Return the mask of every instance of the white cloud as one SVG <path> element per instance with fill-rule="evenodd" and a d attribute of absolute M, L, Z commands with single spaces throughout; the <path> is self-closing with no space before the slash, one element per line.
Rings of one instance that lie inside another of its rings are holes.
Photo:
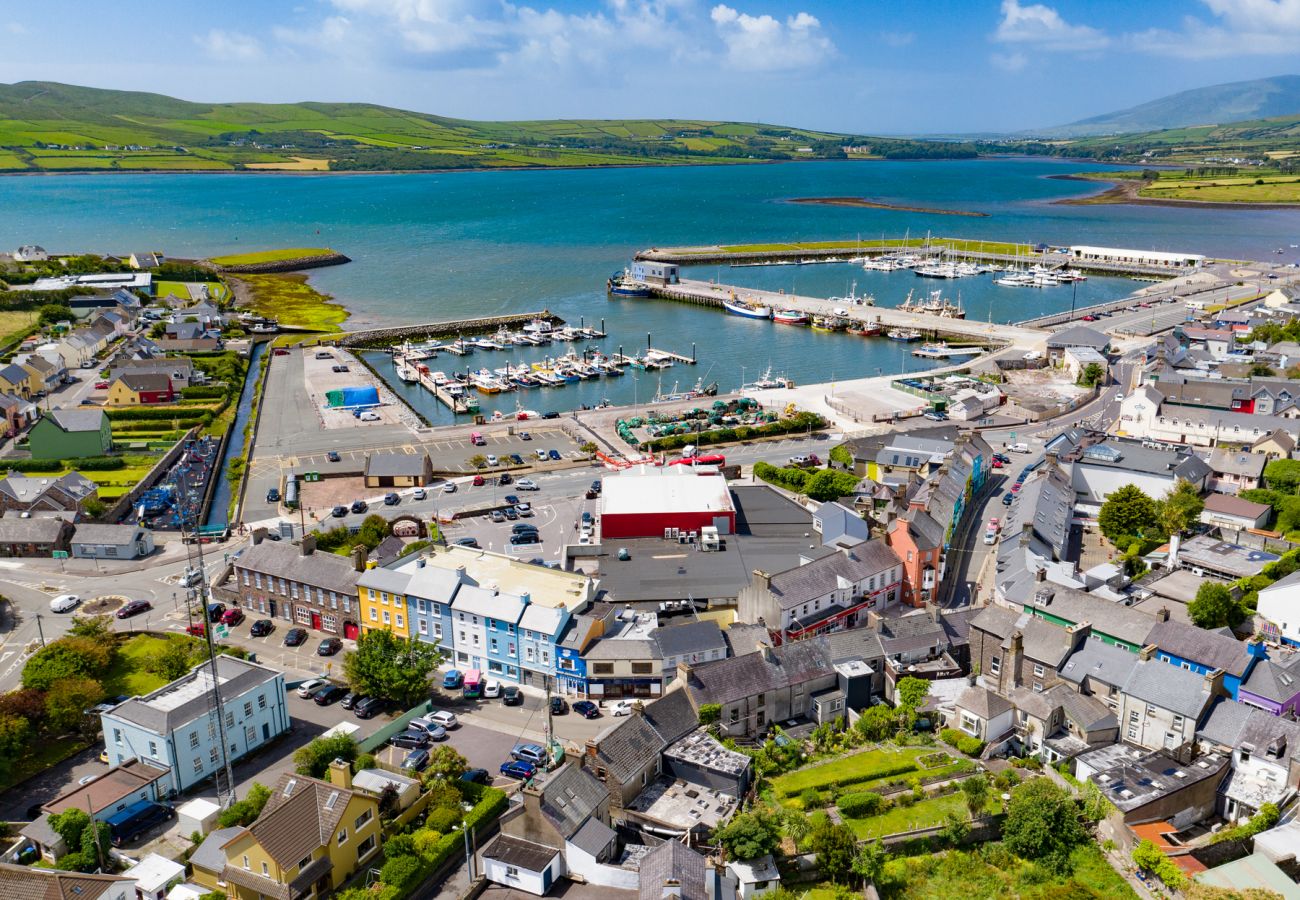
<path fill-rule="evenodd" d="M 784 23 L 769 15 L 752 16 L 720 3 L 712 9 L 710 16 L 725 47 L 727 63 L 738 69 L 772 71 L 806 68 L 818 65 L 834 55 L 836 49 L 830 39 L 822 33 L 820 20 L 804 11 L 788 17 Z"/>
<path fill-rule="evenodd" d="M 1054 8 L 1041 4 L 1022 5 L 1016 0 L 1003 0 L 1001 7 L 1002 18 L 993 36 L 994 40 L 1001 43 L 1026 45 L 1053 51 L 1085 52 L 1102 49 L 1109 44 L 1109 38 L 1101 31 L 1090 26 L 1070 24 Z"/>
<path fill-rule="evenodd" d="M 4 31 L 9 34 L 19 36 L 27 34 L 28 32 L 27 28 L 19 22 L 9 22 L 4 25 Z"/>
<path fill-rule="evenodd" d="M 989 60 L 995 67 L 1009 73 L 1015 73 L 1024 69 L 1029 64 L 1029 59 L 1025 54 L 1018 52 L 1006 53 L 992 53 Z"/>
<path fill-rule="evenodd" d="M 263 50 L 257 39 L 246 34 L 218 29 L 212 29 L 206 35 L 195 38 L 196 43 L 212 58 L 225 61 L 248 61 L 260 58 Z"/>
<path fill-rule="evenodd" d="M 1136 51 L 1188 59 L 1203 59 L 1247 55 L 1293 55 L 1300 36 L 1300 0 L 1204 0 L 1205 4 L 1216 19 L 1212 24 L 1192 16 L 1184 17 L 1181 30 L 1155 28 L 1125 36 L 1125 43 Z"/>
<path fill-rule="evenodd" d="M 883 42 L 890 47 L 899 48 L 908 46 L 912 44 L 916 37 L 914 32 L 885 31 L 881 33 L 880 37 Z"/>

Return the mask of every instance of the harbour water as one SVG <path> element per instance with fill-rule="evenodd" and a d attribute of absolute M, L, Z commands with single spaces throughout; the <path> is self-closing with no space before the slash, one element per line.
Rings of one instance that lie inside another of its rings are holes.
<path fill-rule="evenodd" d="M 901 237 L 905 231 L 979 239 L 1143 247 L 1292 262 L 1297 251 L 1274 257 L 1270 250 L 1300 242 L 1300 211 L 1054 205 L 1051 200 L 1096 192 L 1098 185 L 1046 177 L 1104 166 L 1059 160 L 999 159 L 943 162 L 833 162 L 745 166 L 659 167 L 579 171 L 372 175 L 92 175 L 0 178 L 0 248 L 36 242 L 52 251 L 126 252 L 153 247 L 179 258 L 270 247 L 329 246 L 347 254 L 354 263 L 311 273 L 312 281 L 354 311 L 353 327 L 487 315 L 546 308 L 569 321 L 605 322 L 604 352 L 644 347 L 647 332 L 655 346 L 688 353 L 694 341 L 702 364 L 663 372 L 663 390 L 717 380 L 725 390 L 756 377 L 768 366 L 800 383 L 925 367 L 907 348 L 887 341 L 779 327 L 674 302 L 605 299 L 603 280 L 643 247 L 746 241 Z M 764 268 L 697 267 L 687 274 L 731 283 L 828 296 L 845 294 L 853 282 L 886 306 L 938 287 L 965 307 L 969 318 L 1004 321 L 1125 295 L 1134 283 L 1097 276 L 1077 285 L 1039 290 L 994 287 L 990 276 L 937 283 L 905 273 L 866 272 L 842 264 Z M 659 389 L 659 375 L 639 374 L 544 391 L 545 397 L 484 398 L 484 409 L 521 405 L 541 411 L 643 398 Z M 986 212 L 981 218 L 782 202 L 792 197 L 859 196 L 901 205 Z M 556 348 L 534 348 L 446 362 L 450 371 L 554 354 Z"/>

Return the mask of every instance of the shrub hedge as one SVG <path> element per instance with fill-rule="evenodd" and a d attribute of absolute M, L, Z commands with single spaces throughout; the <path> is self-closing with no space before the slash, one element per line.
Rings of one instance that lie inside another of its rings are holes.
<path fill-rule="evenodd" d="M 6 459 L 0 468 L 22 472 L 54 472 L 66 468 L 70 468 L 85 471 L 107 471 L 120 469 L 126 467 L 126 461 L 119 457 L 85 457 L 87 458 L 49 459 Z"/>
<path fill-rule="evenodd" d="M 951 728 L 945 728 L 940 733 L 940 738 L 967 756 L 976 757 L 984 750 L 985 743 L 978 739 Z"/>
<path fill-rule="evenodd" d="M 866 818 L 877 814 L 884 808 L 886 803 L 885 798 L 875 792 L 859 792 L 847 793 L 838 798 L 837 805 L 843 815 L 850 818 Z"/>
<path fill-rule="evenodd" d="M 700 446 L 729 443 L 740 440 L 758 437 L 776 436 L 797 432 L 825 429 L 826 423 L 823 418 L 813 413 L 804 412 L 791 418 L 754 426 L 738 426 L 691 434 L 673 435 L 646 441 L 640 448 L 650 452 L 663 450 L 678 449 L 689 444 Z"/>

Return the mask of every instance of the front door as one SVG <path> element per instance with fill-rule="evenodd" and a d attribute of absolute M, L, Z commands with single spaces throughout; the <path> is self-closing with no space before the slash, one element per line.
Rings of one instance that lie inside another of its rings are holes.
<path fill-rule="evenodd" d="M 311 612 L 311 627 L 315 630 L 320 630 L 322 625 L 321 615 L 316 612 Z"/>
<path fill-rule="evenodd" d="M 343 624 L 343 631 L 345 639 L 353 640 L 357 640 L 359 635 L 359 627 L 356 622 L 346 621 Z"/>
<path fill-rule="evenodd" d="M 269 615 L 273 618 L 276 614 L 277 605 L 275 598 L 268 599 L 269 611 Z"/>

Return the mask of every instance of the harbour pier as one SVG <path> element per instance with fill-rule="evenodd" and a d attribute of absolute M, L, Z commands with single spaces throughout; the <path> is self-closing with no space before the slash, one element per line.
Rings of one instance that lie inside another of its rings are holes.
<path fill-rule="evenodd" d="M 497 330 L 502 327 L 521 326 L 536 320 L 543 320 L 555 325 L 564 321 L 547 310 L 537 312 L 481 317 L 380 328 L 351 332 L 332 337 L 341 345 L 347 347 L 386 346 L 414 338 L 423 339 Z"/>

